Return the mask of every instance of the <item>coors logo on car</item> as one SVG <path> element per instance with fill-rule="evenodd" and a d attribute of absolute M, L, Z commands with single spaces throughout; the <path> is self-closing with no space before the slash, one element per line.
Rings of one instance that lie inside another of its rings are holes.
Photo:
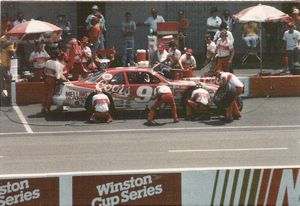
<path fill-rule="evenodd" d="M 23 179 L 10 179 L 0 180 L 0 206 L 59 206 L 59 181 L 57 177 L 53 178 L 45 178 Z"/>
<path fill-rule="evenodd" d="M 146 174 L 144 175 L 122 175 L 100 176 L 73 177 L 73 206 L 105 206 L 128 205 L 132 206 L 135 205 L 142 206 L 149 205 L 175 205 L 173 206 L 181 205 L 181 174 Z"/>

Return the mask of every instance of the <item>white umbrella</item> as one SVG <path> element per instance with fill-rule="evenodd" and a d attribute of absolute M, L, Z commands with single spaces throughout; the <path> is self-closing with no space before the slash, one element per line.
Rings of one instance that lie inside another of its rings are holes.
<path fill-rule="evenodd" d="M 233 16 L 233 18 L 239 22 L 249 22 L 251 21 L 260 23 L 260 67 L 262 73 L 262 40 L 261 23 L 264 22 L 270 22 L 287 21 L 289 18 L 289 16 L 283 12 L 279 10 L 274 7 L 266 5 L 259 4 L 256 6 L 249 7 L 247 8 L 242 10 Z"/>
<path fill-rule="evenodd" d="M 47 22 L 35 20 L 31 20 L 17 25 L 7 32 L 7 36 L 14 37 L 22 38 L 27 35 L 34 35 L 44 33 L 56 33 L 58 34 L 62 32 L 62 29 L 58 27 L 57 26 Z"/>

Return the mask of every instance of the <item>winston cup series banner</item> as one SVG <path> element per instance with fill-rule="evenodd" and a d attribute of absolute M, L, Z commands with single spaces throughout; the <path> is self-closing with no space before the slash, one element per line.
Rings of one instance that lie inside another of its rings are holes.
<path fill-rule="evenodd" d="M 242 169 L 195 171 L 191 171 L 178 173 L 148 174 L 107 175 L 71 176 L 63 176 L 44 178 L 0 179 L 0 206 L 107 206 L 181 206 L 238 205 L 264 205 L 293 206 L 300 205 L 300 168 L 295 169 Z"/>
<path fill-rule="evenodd" d="M 73 206 L 108 206 L 125 205 L 129 206 L 137 205 L 135 206 L 157 205 L 181 205 L 181 183 L 180 174 L 147 174 L 143 175 L 124 175 L 102 176 L 73 177 Z"/>

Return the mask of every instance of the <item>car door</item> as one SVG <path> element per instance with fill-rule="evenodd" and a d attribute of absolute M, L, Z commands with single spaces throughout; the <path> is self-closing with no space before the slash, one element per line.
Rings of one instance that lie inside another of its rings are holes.
<path fill-rule="evenodd" d="M 128 83 L 130 88 L 131 100 L 131 108 L 134 109 L 144 109 L 147 107 L 151 107 L 154 103 L 154 101 L 152 97 L 155 95 L 155 89 L 160 82 L 160 80 L 155 76 L 149 72 L 145 71 L 130 71 L 126 72 Z"/>

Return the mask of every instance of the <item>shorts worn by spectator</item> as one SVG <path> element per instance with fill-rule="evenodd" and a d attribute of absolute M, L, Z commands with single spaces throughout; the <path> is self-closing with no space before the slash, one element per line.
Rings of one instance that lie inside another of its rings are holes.
<path fill-rule="evenodd" d="M 288 25 L 288 30 L 284 32 L 283 39 L 284 40 L 286 44 L 286 48 L 288 59 L 288 66 L 289 70 L 293 75 L 295 72 L 295 64 L 300 65 L 300 48 L 299 50 L 300 44 L 300 32 L 294 29 L 294 23 L 292 22 L 291 21 Z"/>

